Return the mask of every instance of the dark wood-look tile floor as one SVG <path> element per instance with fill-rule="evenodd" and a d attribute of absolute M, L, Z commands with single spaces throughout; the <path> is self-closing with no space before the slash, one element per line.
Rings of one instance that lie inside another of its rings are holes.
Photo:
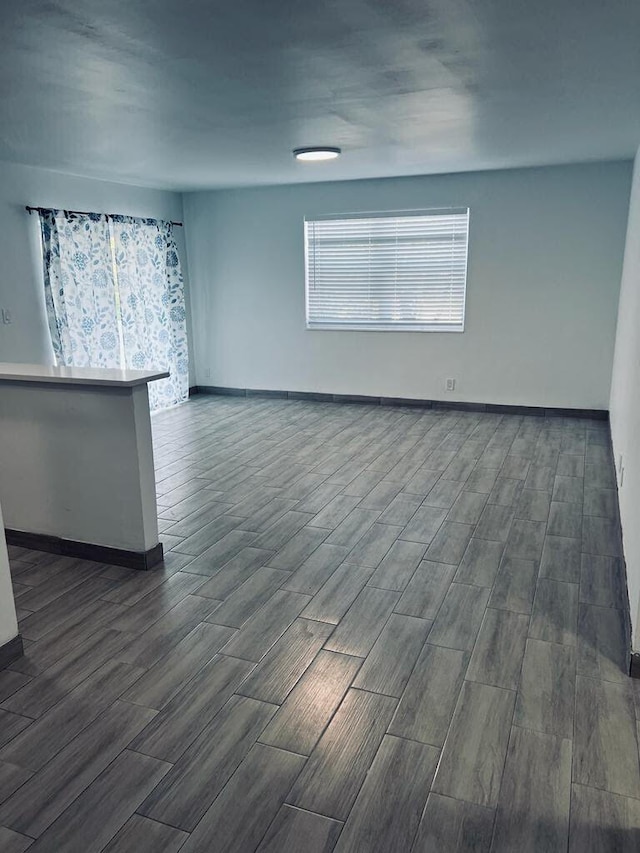
<path fill-rule="evenodd" d="M 164 564 L 149 574 L 13 548 L 9 549 L 26 655 L 0 675 L 0 850 L 76 853 L 213 853 L 366 851 L 432 853 L 600 853 L 640 850 L 640 773 L 637 739 L 640 722 L 640 690 L 626 675 L 625 592 L 608 425 L 603 422 L 274 400 L 198 397 L 153 419 L 159 520 L 166 551 Z"/>

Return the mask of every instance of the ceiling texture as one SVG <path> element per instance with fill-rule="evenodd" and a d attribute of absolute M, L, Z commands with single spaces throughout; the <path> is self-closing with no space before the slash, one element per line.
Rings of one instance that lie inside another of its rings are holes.
<path fill-rule="evenodd" d="M 464 171 L 632 157 L 640 141 L 640 0 L 231 0 L 2 0 L 0 7 L 0 159 L 79 175 L 181 190 Z M 291 151 L 296 147 L 322 144 L 343 147 L 343 157 L 325 164 L 295 163 Z"/>

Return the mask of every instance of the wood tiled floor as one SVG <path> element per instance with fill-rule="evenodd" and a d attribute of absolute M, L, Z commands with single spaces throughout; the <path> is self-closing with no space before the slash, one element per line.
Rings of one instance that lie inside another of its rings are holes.
<path fill-rule="evenodd" d="M 154 419 L 159 519 L 167 556 L 161 569 L 144 573 L 11 548 L 12 569 L 26 656 L 0 675 L 0 851 L 108 853 L 381 851 L 588 853 L 640 850 L 640 780 L 636 714 L 640 719 L 640 690 L 627 676 L 624 582 L 608 426 L 602 422 L 259 399 L 201 397 Z"/>

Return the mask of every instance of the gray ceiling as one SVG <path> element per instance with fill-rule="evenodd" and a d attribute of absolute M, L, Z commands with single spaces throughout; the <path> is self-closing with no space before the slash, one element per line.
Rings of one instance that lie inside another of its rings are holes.
<path fill-rule="evenodd" d="M 640 2 L 636 0 L 292 0 L 22 0 L 0 0 L 0 159 L 83 175 L 170 188 L 185 189 L 429 173 L 631 157 L 640 142 Z M 338 161 L 314 165 L 293 162 L 291 148 L 317 144 L 339 145 L 345 153 Z"/>

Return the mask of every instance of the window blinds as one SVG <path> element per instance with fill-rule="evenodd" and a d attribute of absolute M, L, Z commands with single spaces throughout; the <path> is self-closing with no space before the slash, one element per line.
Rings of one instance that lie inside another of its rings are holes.
<path fill-rule="evenodd" d="M 305 220 L 307 328 L 439 331 L 463 331 L 465 302 L 469 211 L 465 208 L 397 213 L 344 215 Z"/>

